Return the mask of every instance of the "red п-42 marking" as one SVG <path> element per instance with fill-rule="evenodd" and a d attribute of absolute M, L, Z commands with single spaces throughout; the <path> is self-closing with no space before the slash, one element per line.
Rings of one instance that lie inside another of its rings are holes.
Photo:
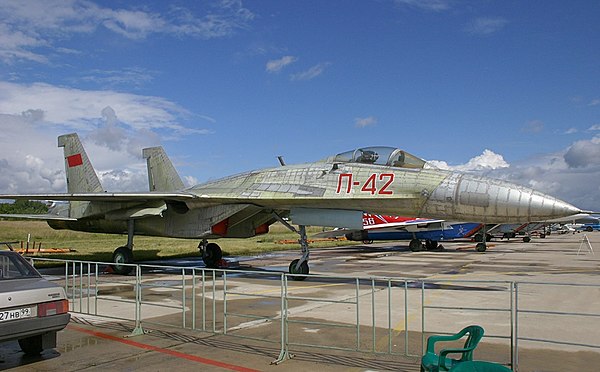
<path fill-rule="evenodd" d="M 354 180 L 353 174 L 349 173 L 343 173 L 339 175 L 336 192 L 338 194 L 343 193 L 348 194 L 352 193 L 355 187 L 360 187 L 358 191 L 368 193 L 372 195 L 378 194 L 379 195 L 392 195 L 393 191 L 387 188 L 393 183 L 395 175 L 393 173 L 371 174 L 365 182 L 363 183 Z"/>

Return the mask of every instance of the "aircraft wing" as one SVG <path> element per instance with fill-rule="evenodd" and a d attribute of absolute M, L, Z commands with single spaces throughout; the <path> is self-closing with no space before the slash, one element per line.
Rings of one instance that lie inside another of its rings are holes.
<path fill-rule="evenodd" d="M 383 229 L 381 228 L 392 229 L 401 229 L 414 226 L 421 227 L 427 227 L 427 225 L 432 224 L 444 222 L 444 220 L 432 219 L 413 219 L 408 221 L 398 222 L 383 223 L 372 225 L 364 226 L 364 230 Z"/>
<path fill-rule="evenodd" d="M 346 234 L 354 232 L 360 230 L 341 228 L 336 228 L 336 229 L 325 231 L 315 234 L 310 237 L 315 238 L 336 238 L 345 236 Z"/>
<path fill-rule="evenodd" d="M 0 194 L 0 199 L 25 200 L 46 200 L 69 201 L 92 201 L 115 202 L 139 202 L 155 200 L 164 200 L 187 201 L 194 199 L 206 199 L 202 196 L 198 196 L 193 194 L 180 192 L 133 192 L 135 193 L 126 192 L 112 193 L 106 192 L 100 193 L 62 193 L 40 194 Z"/>
<path fill-rule="evenodd" d="M 68 221 L 78 221 L 74 218 L 65 217 L 53 214 L 0 214 L 0 217 L 5 218 L 17 218 L 24 219 L 43 220 L 47 220 Z"/>
<path fill-rule="evenodd" d="M 199 206 L 205 205 L 226 204 L 252 204 L 256 202 L 267 207 L 278 207 L 280 202 L 271 198 L 241 198 L 219 195 L 210 195 L 210 193 L 196 194 L 184 192 L 99 192 L 97 193 L 60 193 L 38 194 L 0 194 L 0 200 L 44 200 L 67 201 L 105 202 L 122 203 L 136 203 L 166 201 L 189 202 Z M 286 203 L 285 199 L 282 203 Z"/>
<path fill-rule="evenodd" d="M 423 219 L 410 219 L 410 220 L 398 222 L 378 223 L 371 225 L 364 225 L 362 230 L 374 230 L 382 229 L 391 230 L 409 230 L 414 227 L 419 228 L 425 228 L 431 224 L 441 224 L 445 220 Z M 361 230 L 355 229 L 339 228 L 315 234 L 313 237 L 318 238 L 334 238 L 344 236 L 349 233 L 357 232 Z M 436 229 L 441 227 L 438 225 L 434 225 Z"/>

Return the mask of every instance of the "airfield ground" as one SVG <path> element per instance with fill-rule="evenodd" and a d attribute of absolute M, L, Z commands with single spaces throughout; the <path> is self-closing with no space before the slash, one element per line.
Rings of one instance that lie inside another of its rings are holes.
<path fill-rule="evenodd" d="M 45 351 L 40 357 L 28 358 L 21 353 L 16 342 L 0 343 L 0 370 L 29 371 L 133 370 L 148 371 L 183 370 L 224 371 L 228 370 L 245 371 L 257 370 L 266 371 L 355 371 L 378 370 L 419 371 L 418 357 L 347 352 L 300 347 L 294 349 L 295 357 L 278 365 L 269 364 L 278 356 L 279 350 L 276 346 L 258 341 L 155 325 L 145 327 L 150 333 L 134 337 L 126 337 L 133 329 L 132 322 L 74 314 L 71 324 L 59 334 L 57 349 Z M 517 239 L 491 242 L 487 253 L 474 252 L 473 243 L 458 242 L 444 243 L 446 251 L 411 253 L 404 241 L 311 250 L 311 273 L 367 277 L 373 276 L 405 278 L 410 280 L 523 281 L 534 283 L 600 284 L 600 232 L 587 233 L 593 251 L 581 243 L 584 234 L 551 235 L 544 239 L 535 238 L 529 244 Z M 562 316 L 559 321 L 542 318 L 531 328 L 539 338 L 570 340 L 573 345 L 521 342 L 519 356 L 519 371 L 574 371 L 595 369 L 600 363 L 600 349 L 581 346 L 585 344 L 600 344 L 598 320 L 594 318 Z M 566 299 L 562 294 L 574 295 L 580 287 L 557 287 L 547 296 L 539 296 L 523 307 L 562 311 L 586 314 L 600 312 L 600 296 L 597 289 Z M 298 249 L 256 257 L 238 257 L 239 268 L 272 271 L 286 270 L 290 261 L 298 256 Z M 460 295 L 469 296 L 473 303 L 490 301 L 490 291 L 473 290 L 471 286 L 456 285 L 451 288 L 440 288 L 429 300 L 435 303 Z M 476 359 L 507 361 L 507 346 L 496 340 L 484 338 L 476 354 Z M 334 330 L 320 330 L 318 326 L 296 324 L 290 332 L 333 341 L 344 336 Z M 492 312 L 483 318 L 473 317 L 465 322 L 483 320 L 490 325 L 485 334 L 502 333 L 506 328 L 504 316 Z M 326 321 L 345 322 L 345 313 L 323 305 L 320 309 L 311 308 L 311 317 Z M 339 286 L 310 279 L 293 285 L 318 288 L 318 296 L 333 296 L 341 290 Z M 421 345 L 421 335 L 413 329 L 420 329 L 420 309 L 409 309 L 411 321 L 409 336 L 412 345 Z M 428 319 L 431 328 L 458 326 L 446 321 L 458 313 L 451 309 L 440 317 Z M 237 291 L 255 291 L 253 279 L 238 282 L 231 280 Z M 268 337 L 263 326 L 244 330 L 257 337 Z M 162 323 L 178 323 L 175 315 L 157 314 Z M 150 274 L 166 282 L 172 274 L 167 272 Z M 228 311 L 236 312 L 235 306 L 248 307 L 248 303 L 233 301 Z M 523 298 L 539 289 L 522 286 Z M 262 281 L 260 291 L 268 291 L 269 282 Z M 386 337 L 373 343 L 385 347 Z M 168 263 L 177 266 L 181 260 Z M 527 313 L 520 320 L 527 321 Z"/>

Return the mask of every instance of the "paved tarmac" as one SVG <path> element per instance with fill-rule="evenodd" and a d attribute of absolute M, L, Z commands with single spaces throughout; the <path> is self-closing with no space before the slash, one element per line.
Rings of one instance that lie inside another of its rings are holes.
<path fill-rule="evenodd" d="M 271 314 L 274 321 L 248 318 L 228 320 L 229 335 L 191 330 L 188 303 L 184 321 L 187 329 L 182 328 L 180 291 L 170 287 L 179 280 L 172 270 L 150 270 L 144 275 L 154 287 L 148 289 L 144 299 L 151 302 L 143 311 L 145 334 L 128 338 L 134 327 L 130 303 L 109 303 L 98 309 L 121 319 L 112 319 L 75 313 L 69 326 L 58 335 L 58 348 L 44 351 L 39 357 L 25 357 L 15 342 L 0 343 L 0 370 L 29 371 L 133 370 L 148 371 L 184 370 L 223 371 L 315 371 L 419 370 L 419 358 L 403 356 L 405 349 L 415 356 L 421 353 L 422 304 L 426 306 L 425 329 L 452 332 L 472 323 L 484 325 L 487 335 L 477 349 L 476 358 L 510 364 L 511 306 L 511 293 L 519 292 L 519 371 L 577 371 L 600 365 L 600 318 L 588 314 L 600 314 L 600 288 L 592 286 L 600 284 L 600 231 L 585 234 L 592 246 L 582 243 L 584 234 L 553 235 L 524 244 L 519 238 L 508 241 L 492 241 L 486 253 L 475 252 L 473 242 L 444 242 L 445 251 L 410 253 L 406 242 L 388 242 L 339 248 L 311 250 L 310 273 L 343 276 L 401 278 L 407 281 L 361 281 L 358 290 L 351 280 L 310 278 L 305 281 L 289 283 L 288 292 L 294 299 L 287 304 L 291 320 L 289 338 L 294 357 L 278 365 L 271 364 L 279 355 L 280 322 L 276 321 L 281 304 L 277 297 L 280 293 L 279 271 L 285 271 L 291 260 L 300 256 L 295 249 L 261 257 L 228 258 L 233 268 L 260 273 L 227 276 L 227 288 L 235 294 L 228 294 L 227 312 L 233 314 Z M 212 281 L 207 281 L 206 297 L 209 302 L 206 319 L 196 318 L 195 328 L 222 329 L 224 320 L 217 318 L 222 302 L 218 292 L 211 292 Z M 131 299 L 127 284 L 103 283 L 102 292 L 116 298 Z M 359 345 L 361 353 L 303 346 L 309 344 L 354 348 L 357 321 L 359 325 Z M 197 258 L 169 261 L 168 265 L 199 266 Z M 113 275 L 105 274 L 106 282 L 122 281 Z M 420 280 L 427 280 L 426 290 L 422 291 Z M 350 302 L 359 292 L 360 303 Z M 520 282 L 515 290 L 507 283 Z M 192 297 L 189 287 L 182 291 Z M 583 315 L 573 316 L 560 313 L 578 313 Z M 215 299 L 215 312 L 209 309 Z M 538 339 L 559 341 L 541 343 Z M 551 287 L 537 283 L 555 283 Z M 581 286 L 565 286 L 574 283 Z"/>

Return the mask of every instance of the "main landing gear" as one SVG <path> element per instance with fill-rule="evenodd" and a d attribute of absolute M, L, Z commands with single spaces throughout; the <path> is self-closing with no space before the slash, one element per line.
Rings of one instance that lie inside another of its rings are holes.
<path fill-rule="evenodd" d="M 487 233 L 485 222 L 482 227 L 482 231 L 481 234 L 477 234 L 475 237 L 475 241 L 479 241 L 476 245 L 476 251 L 479 252 L 485 252 L 487 249 L 487 245 L 486 243 L 492 239 L 492 235 Z"/>
<path fill-rule="evenodd" d="M 422 250 L 422 243 L 419 239 L 413 238 L 409 243 L 409 249 L 413 252 L 417 252 Z"/>
<path fill-rule="evenodd" d="M 415 238 L 414 238 L 409 242 L 409 249 L 413 252 L 418 252 L 423 250 L 424 249 L 428 251 L 432 251 L 438 249 L 443 249 L 443 248 L 437 241 L 429 239 L 426 239 L 424 243 L 419 239 Z"/>
<path fill-rule="evenodd" d="M 215 243 L 208 243 L 206 239 L 203 239 L 199 246 L 198 246 L 204 263 L 207 268 L 218 268 L 220 262 L 222 258 L 222 251 L 219 245 Z"/>
<path fill-rule="evenodd" d="M 128 237 L 126 246 L 119 247 L 113 252 L 112 261 L 114 264 L 110 266 L 114 273 L 122 275 L 127 275 L 134 269 L 133 262 L 133 248 L 134 226 L 134 220 L 128 220 Z M 222 259 L 222 251 L 219 245 L 215 243 L 208 243 L 205 238 L 198 246 L 203 260 L 207 268 L 218 268 L 219 264 Z"/>
<path fill-rule="evenodd" d="M 133 270 L 134 266 L 127 265 L 133 263 L 133 247 L 134 225 L 134 220 L 128 220 L 128 234 L 127 245 L 117 248 L 113 253 L 112 257 L 112 261 L 114 264 L 110 266 L 114 273 L 122 275 L 127 275 Z"/>

